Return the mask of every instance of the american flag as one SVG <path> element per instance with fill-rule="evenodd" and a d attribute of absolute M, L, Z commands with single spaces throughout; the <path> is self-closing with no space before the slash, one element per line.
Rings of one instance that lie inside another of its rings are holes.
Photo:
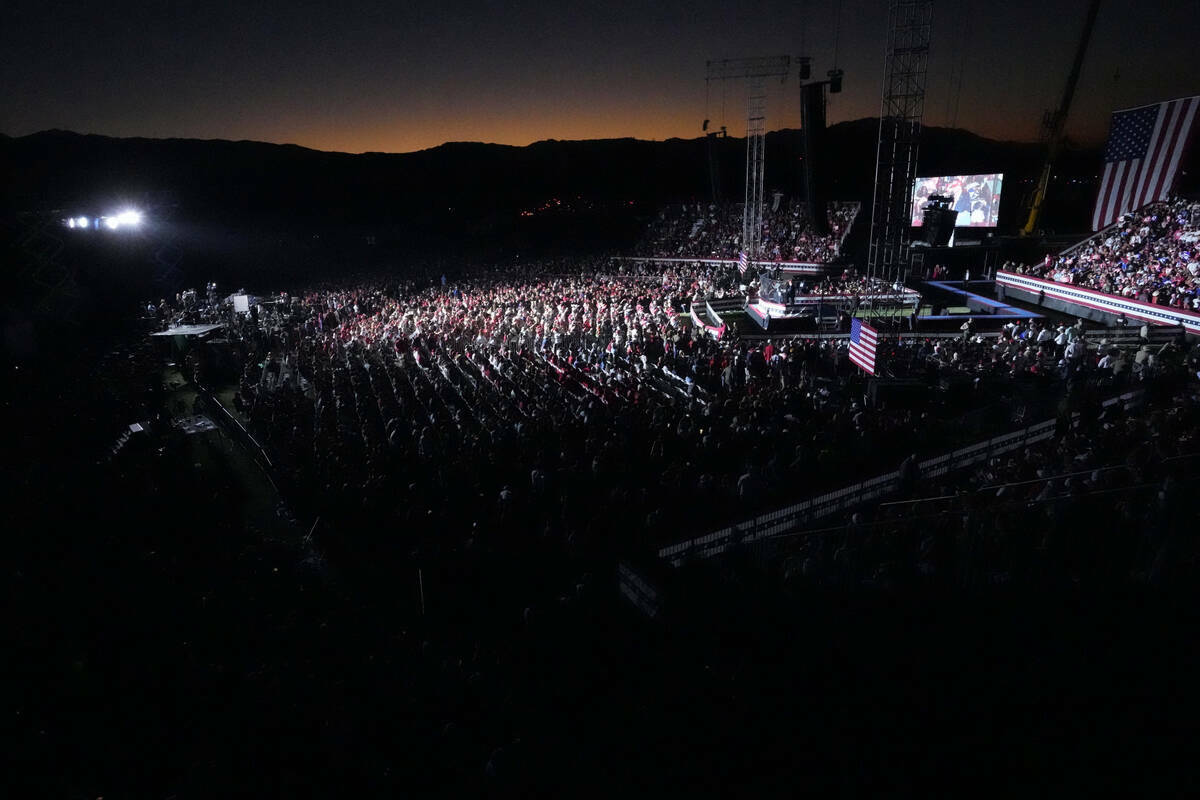
<path fill-rule="evenodd" d="M 1200 102 L 1200 96 L 1193 96 L 1113 113 L 1104 159 L 1104 170 L 1092 221 L 1092 230 L 1099 230 L 1113 223 L 1123 214 L 1149 203 L 1165 199 L 1172 189 Z"/>
<path fill-rule="evenodd" d="M 863 323 L 857 318 L 853 318 L 851 324 L 849 354 L 850 360 L 871 375 L 875 374 L 875 359 L 878 336 L 877 331 L 869 325 Z"/>
<path fill-rule="evenodd" d="M 738 269 L 740 274 L 744 276 L 749 266 L 748 254 L 744 251 L 740 251 L 738 259 Z"/>

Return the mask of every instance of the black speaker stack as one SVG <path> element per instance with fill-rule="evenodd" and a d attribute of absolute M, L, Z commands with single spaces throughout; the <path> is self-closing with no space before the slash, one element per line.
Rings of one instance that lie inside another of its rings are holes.
<path fill-rule="evenodd" d="M 923 209 L 922 227 L 923 239 L 929 246 L 938 247 L 946 246 L 953 235 L 957 214 L 950 206 L 953 198 L 941 195 L 931 195 L 928 203 Z"/>

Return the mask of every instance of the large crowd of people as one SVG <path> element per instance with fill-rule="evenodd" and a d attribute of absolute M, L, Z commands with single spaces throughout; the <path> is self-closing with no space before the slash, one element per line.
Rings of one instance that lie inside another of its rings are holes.
<path fill-rule="evenodd" d="M 1054 319 L 1014 320 L 997 334 L 977 332 L 968 322 L 956 337 L 886 337 L 878 349 L 879 372 L 925 388 L 916 402 L 874 397 L 840 338 L 715 337 L 689 324 L 690 305 L 742 291 L 735 268 L 697 263 L 663 266 L 619 260 L 579 258 L 465 269 L 430 279 L 397 274 L 344 276 L 284 293 L 249 297 L 247 313 L 214 284 L 142 306 L 154 326 L 220 322 L 220 343 L 194 348 L 175 366 L 210 398 L 222 382 L 237 387 L 228 407 L 267 449 L 281 493 L 329 558 L 231 550 L 209 571 L 195 566 L 219 547 L 184 536 L 186 556 L 161 559 L 165 585 L 185 588 L 189 606 L 162 611 L 165 630 L 178 614 L 195 614 L 214 642 L 230 635 L 286 651 L 286 666 L 227 656 L 195 659 L 191 635 L 181 647 L 185 680 L 209 692 L 225 691 L 225 675 L 241 673 L 247 731 L 254 731 L 254 702 L 284 703 L 320 684 L 284 747 L 373 775 L 380 787 L 517 785 L 571 755 L 565 730 L 601 747 L 606 733 L 575 730 L 576 708 L 607 680 L 635 696 L 645 676 L 611 668 L 660 657 L 604 638 L 615 622 L 609 573 L 613 563 L 866 477 L 900 467 L 902 494 L 854 511 L 847 524 L 774 543 L 783 588 L 801 593 L 926 585 L 1127 581 L 1176 584 L 1196 563 L 1186 492 L 1194 475 L 1197 356 L 1186 339 L 1152 345 Z M 232 470 L 236 447 L 216 444 L 147 455 L 146 503 L 134 527 L 148 532 L 190 492 L 206 500 L 197 516 L 221 542 L 247 538 L 225 501 L 239 496 L 235 478 L 197 463 L 216 455 Z M 1057 414 L 1055 437 L 933 480 L 919 475 L 918 460 Z M 163 367 L 143 342 L 98 367 L 114 384 Z M 868 294 L 897 288 L 847 272 L 795 287 L 809 294 Z M 170 407 L 160 392 L 126 398 L 113 412 L 125 419 L 146 406 Z M 597 703 L 585 713 L 589 724 L 626 725 L 631 716 Z M 721 683 L 745 693 L 756 689 L 744 666 L 729 664 Z M 1101 397 L 1138 389 L 1140 408 L 1100 407 Z M 355 586 L 339 585 L 329 564 L 348 569 Z M 223 569 L 239 575 L 232 589 L 211 579 Z M 637 741 L 677 742 L 674 730 Z M 242 625 L 246 607 L 268 622 Z M 321 731 L 314 746 L 303 733 L 308 724 Z M 202 693 L 185 710 L 201 717 Z M 144 534 L 152 558 L 158 533 Z M 339 681 L 354 672 L 355 692 Z"/>
<path fill-rule="evenodd" d="M 971 375 L 1068 383 L 1081 377 L 1103 386 L 1117 388 L 1184 370 L 1190 348 L 1185 338 L 1152 346 L 1147 342 L 1127 340 L 1123 345 L 1088 331 L 1080 320 L 1070 324 L 1031 319 L 1008 323 L 995 337 L 976 332 L 971 321 L 963 324 L 961 337 L 950 339 L 924 339 L 915 337 L 891 341 L 885 345 L 884 356 L 894 374 L 915 373 L 935 368 Z"/>
<path fill-rule="evenodd" d="M 669 258 L 737 259 L 741 247 L 743 203 L 686 203 L 665 207 L 649 227 L 638 249 L 638 255 Z M 859 203 L 837 202 L 827 204 L 828 233 L 817 233 L 811 228 L 804 202 L 779 198 L 764 206 L 762 228 L 762 260 L 829 264 L 840 254 L 842 244 L 859 211 Z"/>
<path fill-rule="evenodd" d="M 1200 202 L 1183 199 L 1174 200 L 1151 204 L 1122 216 L 1118 222 L 1077 247 L 1056 258 L 1049 257 L 1042 263 L 1026 267 L 1007 263 L 1007 269 L 1145 302 L 1188 310 L 1200 310 Z"/>
<path fill-rule="evenodd" d="M 925 580 L 978 587 L 1012 582 L 1060 585 L 1081 581 L 1099 585 L 1135 581 L 1177 587 L 1195 579 L 1200 562 L 1200 548 L 1192 527 L 1194 513 L 1189 497 L 1200 474 L 1200 451 L 1196 434 L 1200 420 L 1200 397 L 1189 391 L 1138 397 L 1127 410 L 1122 402 L 1103 409 L 1098 401 L 1081 404 L 1077 419 L 1062 413 L 1053 438 L 987 460 L 976 467 L 923 482 L 917 472 L 905 489 L 906 499 L 856 511 L 847 527 L 796 537 L 783 568 L 785 579 L 821 584 L 888 586 Z"/>
<path fill-rule="evenodd" d="M 258 299 L 242 314 L 213 285 L 145 309 L 162 323 L 219 321 L 242 369 L 233 405 L 271 453 L 285 490 L 306 518 L 321 517 L 326 535 L 366 553 L 442 557 L 550 548 L 568 558 L 605 558 L 677 540 L 860 478 L 864 452 L 879 473 L 1055 413 L 1089 412 L 1104 392 L 1166 385 L 1179 394 L 1200 366 L 1186 339 L 1154 346 L 1122 337 L 1120 347 L 1078 321 L 1014 320 L 996 334 L 978 333 L 968 321 L 957 338 L 888 337 L 879 348 L 880 373 L 933 386 L 965 383 L 965 393 L 927 393 L 918 404 L 870 398 L 842 339 L 718 339 L 688 324 L 690 305 L 739 291 L 736 270 L 696 262 L 669 267 L 604 259 L 564 259 L 473 269 L 427 281 L 394 276 L 357 276 Z M 995 542 L 1049 514 L 1077 508 L 1090 493 L 1144 486 L 1146 473 L 1106 468 L 1112 455 L 1166 419 L 1177 445 L 1164 459 L 1187 455 L 1187 402 L 1160 413 L 1063 427 L 1053 441 L 989 462 L 985 469 L 946 478 L 937 496 L 961 498 L 951 511 L 938 507 L 927 530 L 928 504 L 888 507 L 834 535 L 809 537 L 788 564 L 788 576 L 824 583 L 880 585 L 896 579 L 974 569 L 990 575 L 1047 568 L 1038 548 L 1017 558 Z M 895 289 L 848 272 L 800 287 L 807 294 L 850 294 Z M 1000 560 L 963 556 L 963 536 L 1002 550 Z M 1151 572 L 1162 542 L 1148 542 L 1136 553 Z M 1141 504 L 1133 517 L 1150 521 L 1158 506 Z M 993 495 L 976 489 L 1002 483 L 1016 486 Z M 207 364 L 194 358 L 187 366 L 200 376 Z M 974 528 L 955 527 L 966 512 Z"/>
<path fill-rule="evenodd" d="M 291 364 L 313 386 L 311 399 L 293 384 L 266 391 L 256 365 L 245 373 L 238 402 L 282 452 L 296 479 L 343 510 L 397 513 L 455 543 L 513 527 L 514 519 L 572 542 L 602 536 L 594 508 L 603 507 L 628 530 L 652 529 L 659 536 L 679 521 L 668 512 L 686 497 L 736 509 L 794 476 L 776 452 L 829 425 L 849 423 L 832 397 L 850 372 L 836 345 L 739 347 L 690 330 L 682 313 L 699 287 L 694 275 L 556 277 L 549 272 L 519 280 L 495 276 L 427 287 L 364 285 L 352 291 L 309 293 L 262 317 L 274 362 Z"/>
<path fill-rule="evenodd" d="M 863 447 L 883 469 L 917 450 L 928 453 L 984 432 L 971 412 L 1000 399 L 983 381 L 1002 379 L 1005 387 L 1053 387 L 1083 380 L 1101 386 L 1129 385 L 1180 365 L 1185 351 L 1181 346 L 1121 350 L 1075 326 L 1020 321 L 989 337 L 967 325 L 959 338 L 889 340 L 880 348 L 881 373 L 902 377 L 971 377 L 977 390 L 933 409 L 871 404 L 843 339 L 758 341 L 716 339 L 688 324 L 688 307 L 710 295 L 733 290 L 736 272 L 697 264 L 664 270 L 600 260 L 530 263 L 513 270 L 481 270 L 422 284 L 392 277 L 353 280 L 273 297 L 238 315 L 212 290 L 213 304 L 195 304 L 190 319 L 229 319 L 227 334 L 244 365 L 234 403 L 265 443 L 308 512 L 361 529 L 381 520 L 403 520 L 407 547 L 503 547 L 500 530 L 592 549 L 677 539 L 681 527 L 739 518 L 850 477 Z M 829 278 L 813 290 L 833 291 L 839 282 Z M 847 275 L 844 291 L 867 286 Z"/>

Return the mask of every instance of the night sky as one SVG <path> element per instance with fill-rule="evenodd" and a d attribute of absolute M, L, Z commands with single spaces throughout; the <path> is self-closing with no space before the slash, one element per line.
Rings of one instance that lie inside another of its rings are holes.
<path fill-rule="evenodd" d="M 494 0 L 318 3 L 294 0 L 268 3 L 171 2 L 70 4 L 10 2 L 0 14 L 0 132 L 15 136 L 52 128 L 119 136 L 247 139 L 296 144 L 325 150 L 406 152 L 450 141 L 484 141 L 520 145 L 543 139 L 695 137 L 705 116 L 739 136 L 744 130 L 744 88 L 704 87 L 706 59 L 807 53 L 821 75 L 836 63 L 846 71 L 845 92 L 830 99 L 830 122 L 878 115 L 886 21 L 886 0 L 803 0 L 799 2 L 682 0 L 533 3 Z M 934 125 L 955 124 L 995 138 L 1036 139 L 1042 110 L 1057 105 L 1086 9 L 1086 0 L 937 1 L 925 122 Z M 1196 11 L 1195 2 L 1104 0 L 1067 132 L 1089 143 L 1103 140 L 1111 109 L 1200 92 L 1200 71 L 1195 67 Z M 795 83 L 773 89 L 768 127 L 799 127 L 798 95 Z"/>

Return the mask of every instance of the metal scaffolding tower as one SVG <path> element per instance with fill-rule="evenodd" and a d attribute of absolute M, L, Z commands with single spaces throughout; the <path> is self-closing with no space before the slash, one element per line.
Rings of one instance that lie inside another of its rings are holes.
<path fill-rule="evenodd" d="M 707 61 L 707 81 L 737 79 L 748 80 L 747 99 L 746 168 L 745 201 L 743 214 L 742 247 L 751 261 L 759 258 L 761 245 L 765 165 L 766 97 L 765 79 L 777 77 L 784 81 L 791 70 L 791 56 L 782 56 Z"/>
<path fill-rule="evenodd" d="M 918 149 L 925 94 L 931 32 L 932 0 L 891 0 L 889 4 L 889 23 L 879 133 L 868 264 L 868 275 L 890 279 L 903 277 L 909 248 L 909 209 L 917 166 Z"/>
<path fill-rule="evenodd" d="M 727 134 L 726 126 L 722 125 L 720 129 L 715 131 L 707 131 L 709 120 L 705 120 L 704 129 L 706 138 L 710 187 L 711 202 L 718 203 L 722 197 L 720 173 L 719 140 L 726 138 Z"/>
<path fill-rule="evenodd" d="M 751 80 L 747 103 L 745 198 L 742 233 L 742 248 L 752 262 L 759 257 L 761 248 L 763 201 L 765 173 L 766 96 L 762 78 Z"/>

